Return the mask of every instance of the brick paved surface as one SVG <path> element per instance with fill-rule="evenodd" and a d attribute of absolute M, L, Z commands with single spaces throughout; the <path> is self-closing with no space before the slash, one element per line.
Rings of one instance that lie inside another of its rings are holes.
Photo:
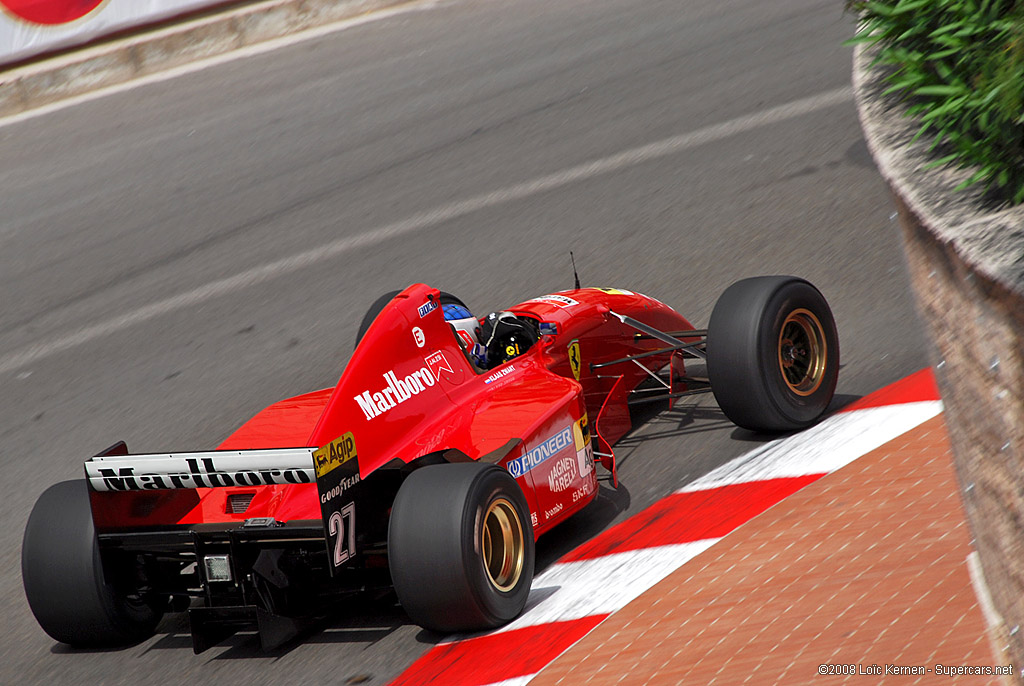
<path fill-rule="evenodd" d="M 1001 676 L 885 675 L 886 666 L 997 665 L 965 563 L 971 547 L 953 472 L 945 427 L 941 415 L 844 468 L 804 488 L 740 528 L 617 613 L 545 669 L 530 684 L 715 684 L 772 683 L 1001 684 Z M 854 665 L 858 671 L 881 670 L 881 675 L 818 676 L 822 663 Z"/>

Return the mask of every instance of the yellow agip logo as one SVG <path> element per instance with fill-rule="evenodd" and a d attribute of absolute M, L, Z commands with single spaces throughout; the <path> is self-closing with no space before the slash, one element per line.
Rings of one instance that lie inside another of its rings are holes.
<path fill-rule="evenodd" d="M 571 369 L 574 376 L 577 381 L 580 379 L 581 373 L 581 360 L 580 349 L 578 340 L 573 340 L 568 347 L 568 357 Z"/>
<path fill-rule="evenodd" d="M 314 451 L 313 456 L 317 478 L 320 478 L 339 466 L 358 456 L 352 431 L 346 433 Z"/>

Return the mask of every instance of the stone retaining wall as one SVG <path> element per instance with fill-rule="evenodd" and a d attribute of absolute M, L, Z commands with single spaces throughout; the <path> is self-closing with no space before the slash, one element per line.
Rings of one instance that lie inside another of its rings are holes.
<path fill-rule="evenodd" d="M 854 81 L 857 103 L 865 138 L 879 168 L 895 196 L 911 280 L 919 310 L 933 345 L 933 361 L 945 408 L 963 500 L 990 595 L 998 616 L 992 633 L 998 661 L 1015 665 L 1017 683 L 1024 683 L 1020 670 L 1024 669 L 1024 208 L 994 208 L 980 189 L 953 190 L 971 172 L 944 168 L 927 170 L 929 141 L 923 137 L 911 145 L 919 124 L 904 118 L 897 102 L 882 95 L 881 70 L 870 68 L 870 50 L 859 46 L 854 59 Z"/>

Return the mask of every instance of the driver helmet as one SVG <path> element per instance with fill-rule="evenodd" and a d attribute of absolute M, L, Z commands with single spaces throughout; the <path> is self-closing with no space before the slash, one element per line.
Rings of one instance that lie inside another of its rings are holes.
<path fill-rule="evenodd" d="M 514 315 L 511 311 L 490 312 L 483 320 L 479 337 L 486 351 L 486 363 L 485 367 L 490 368 L 506 362 L 526 352 L 538 339 L 538 332 L 528 324 Z"/>

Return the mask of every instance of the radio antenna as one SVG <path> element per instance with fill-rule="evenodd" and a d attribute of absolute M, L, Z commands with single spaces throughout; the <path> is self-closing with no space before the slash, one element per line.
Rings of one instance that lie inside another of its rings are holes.
<path fill-rule="evenodd" d="M 573 270 L 575 282 L 575 289 L 578 290 L 581 288 L 580 284 L 580 280 L 577 272 L 575 263 L 573 253 L 574 252 L 570 251 L 570 256 L 572 263 Z"/>

